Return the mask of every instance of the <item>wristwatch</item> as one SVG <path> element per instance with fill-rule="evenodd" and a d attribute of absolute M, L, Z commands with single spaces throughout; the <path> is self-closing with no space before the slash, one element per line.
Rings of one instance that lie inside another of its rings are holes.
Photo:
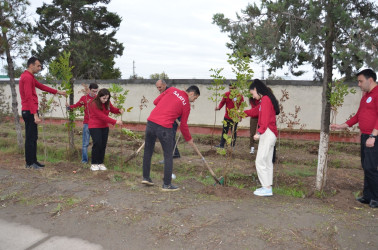
<path fill-rule="evenodd" d="M 375 138 L 376 136 L 375 137 L 372 133 L 371 135 L 370 133 L 369 138 Z"/>

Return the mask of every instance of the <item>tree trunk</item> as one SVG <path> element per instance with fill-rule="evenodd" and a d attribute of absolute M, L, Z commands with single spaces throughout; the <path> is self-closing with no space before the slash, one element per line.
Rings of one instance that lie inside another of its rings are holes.
<path fill-rule="evenodd" d="M 332 68 L 333 64 L 332 49 L 333 44 L 335 35 L 334 34 L 334 24 L 331 17 L 330 11 L 328 11 L 327 18 L 328 30 L 327 39 L 325 43 L 325 50 L 324 71 L 322 99 L 321 131 L 320 136 L 318 156 L 318 161 L 316 183 L 316 189 L 320 191 L 325 187 L 327 178 L 328 149 L 329 141 L 330 121 L 330 117 L 331 107 L 328 96 L 331 90 L 328 83 L 332 81 Z"/>
<path fill-rule="evenodd" d="M 71 117 L 70 116 L 69 123 L 69 148 L 71 153 L 73 154 L 75 150 L 74 137 L 74 125 L 75 127 L 74 119 Z M 74 84 L 74 79 L 71 79 L 70 83 L 71 81 L 70 87 L 72 92 L 71 93 L 69 97 L 70 106 L 74 104 L 74 94 L 73 90 Z M 74 112 L 72 111 L 71 111 L 69 112 Z"/>
<path fill-rule="evenodd" d="M 17 144 L 20 152 L 23 152 L 24 142 L 22 134 L 22 130 L 19 117 L 18 108 L 17 94 L 15 86 L 15 77 L 13 60 L 12 60 L 8 44 L 7 35 L 7 34 L 3 32 L 2 34 L 5 42 L 6 43 L 5 50 L 7 58 L 8 70 L 8 72 L 10 80 L 10 87 L 12 95 L 12 111 L 14 119 L 16 132 L 17 136 Z"/>

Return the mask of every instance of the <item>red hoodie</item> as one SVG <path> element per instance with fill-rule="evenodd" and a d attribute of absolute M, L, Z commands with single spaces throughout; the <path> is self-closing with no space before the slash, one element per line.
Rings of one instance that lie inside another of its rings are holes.
<path fill-rule="evenodd" d="M 350 119 L 345 123 L 350 127 L 358 122 L 360 129 L 361 133 L 366 134 L 371 134 L 374 129 L 378 129 L 378 85 L 371 90 L 371 91 L 367 93 L 361 98 L 360 105 L 356 114 Z"/>
<path fill-rule="evenodd" d="M 256 107 L 249 110 L 245 110 L 244 113 L 252 117 L 258 117 L 258 127 L 259 125 L 258 132 L 262 135 L 266 130 L 268 128 L 277 136 L 278 136 L 278 132 L 276 124 L 276 112 L 272 103 L 269 97 L 264 95 L 261 99 L 260 105 L 256 106 Z"/>
<path fill-rule="evenodd" d="M 218 109 L 220 109 L 226 104 L 225 114 L 224 118 L 228 119 L 232 120 L 231 119 L 228 114 L 229 110 L 234 108 L 236 102 L 238 108 L 244 100 L 243 96 L 240 95 L 238 97 L 240 96 L 240 98 L 235 97 L 236 98 L 230 99 L 230 91 L 225 93 L 221 101 L 218 106 Z M 241 99 L 238 101 L 237 103 L 237 99 Z"/>
<path fill-rule="evenodd" d="M 70 109 L 73 109 L 84 106 L 84 119 L 83 124 L 88 124 L 89 118 L 89 110 L 88 106 L 91 101 L 96 97 L 92 97 L 88 94 L 81 97 L 79 101 L 75 104 L 69 106 Z"/>
<path fill-rule="evenodd" d="M 90 115 L 88 123 L 88 128 L 105 128 L 110 126 L 108 124 L 116 125 L 115 124 L 117 120 L 113 119 L 109 117 L 109 113 L 120 114 L 120 110 L 112 105 L 110 102 L 109 109 L 105 109 L 105 104 L 102 104 L 102 110 L 98 109 L 96 103 L 92 101 L 88 106 Z"/>
<path fill-rule="evenodd" d="M 57 90 L 51 88 L 38 82 L 35 78 L 33 74 L 26 70 L 21 74 L 19 82 L 19 93 L 20 91 L 22 110 L 25 111 L 29 110 L 31 114 L 33 114 L 37 113 L 38 109 L 38 98 L 35 87 L 40 89 L 40 90 L 55 94 L 57 93 Z"/>
<path fill-rule="evenodd" d="M 190 104 L 188 96 L 186 92 L 173 87 L 170 87 L 158 96 L 153 102 L 156 106 L 152 111 L 150 115 L 147 120 L 155 123 L 167 128 L 172 128 L 173 123 L 177 118 L 181 116 L 180 130 L 182 133 L 185 140 L 188 141 L 193 137 L 191 137 L 187 123 L 188 117 L 190 113 Z"/>

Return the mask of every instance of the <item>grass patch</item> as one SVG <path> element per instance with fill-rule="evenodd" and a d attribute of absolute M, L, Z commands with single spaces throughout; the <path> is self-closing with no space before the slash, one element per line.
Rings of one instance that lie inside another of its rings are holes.
<path fill-rule="evenodd" d="M 304 189 L 300 187 L 282 186 L 280 187 L 273 188 L 273 190 L 274 194 L 278 194 L 281 195 L 294 197 L 299 198 L 305 198 L 305 195 L 306 193 Z"/>
<path fill-rule="evenodd" d="M 289 176 L 302 177 L 306 177 L 315 176 L 316 174 L 316 169 L 312 169 L 306 166 L 302 167 L 298 166 L 289 169 L 285 169 L 283 170 L 285 174 Z"/>

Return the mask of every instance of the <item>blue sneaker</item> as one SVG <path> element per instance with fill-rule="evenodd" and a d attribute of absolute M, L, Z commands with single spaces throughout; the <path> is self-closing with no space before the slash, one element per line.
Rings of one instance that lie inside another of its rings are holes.
<path fill-rule="evenodd" d="M 267 188 L 263 187 L 254 191 L 254 195 L 259 196 L 271 196 L 273 195 L 272 188 Z"/>

